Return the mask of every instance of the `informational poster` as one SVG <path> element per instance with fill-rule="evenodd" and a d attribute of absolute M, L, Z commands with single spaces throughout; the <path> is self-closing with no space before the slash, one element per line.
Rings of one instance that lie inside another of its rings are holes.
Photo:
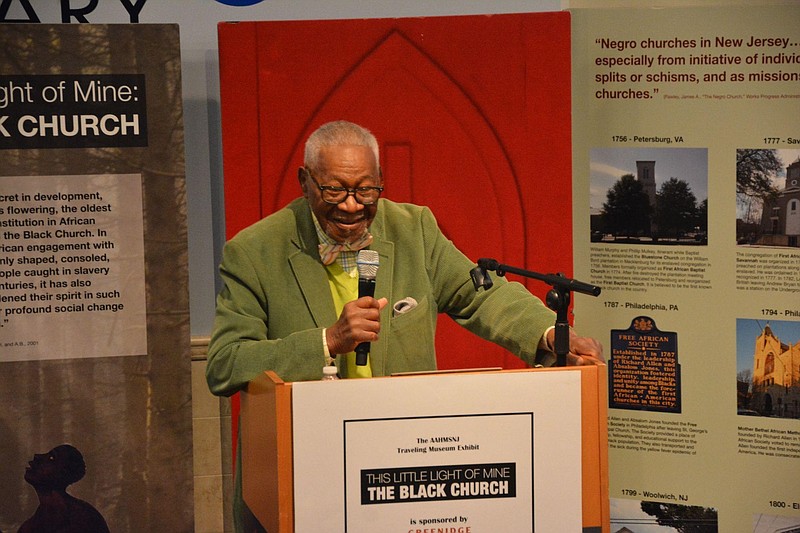
<path fill-rule="evenodd" d="M 141 174 L 124 175 L 0 177 L 3 190 L 12 192 L 0 196 L 0 225 L 3 241 L 0 245 L 0 343 L 3 347 L 0 361 L 139 355 L 146 353 L 145 287 Z M 60 324 L 57 328 L 49 327 L 55 320 Z"/>
<path fill-rule="evenodd" d="M 500 530 L 511 533 L 537 531 L 578 531 L 582 530 L 581 455 L 581 385 L 578 371 L 452 374 L 377 379 L 294 383 L 292 393 L 295 532 L 342 531 L 353 533 L 372 531 L 453 531 L 463 533 Z"/>
<path fill-rule="evenodd" d="M 189 531 L 193 528 L 191 391 L 186 210 L 179 31 L 176 25 L 4 24 L 0 30 L 0 405 L 0 531 L 54 531 L 78 528 L 88 531 Z M 82 501 L 81 506 L 54 509 L 46 488 L 53 485 L 52 475 L 70 481 L 65 493 Z"/>
<path fill-rule="evenodd" d="M 707 8 L 573 10 L 573 194 L 575 277 L 602 286 L 600 298 L 575 296 L 576 324 L 581 332 L 603 340 L 609 366 L 609 461 L 612 531 L 646 532 L 679 531 L 769 532 L 800 527 L 800 304 L 800 39 L 797 29 L 800 7 L 763 5 Z"/>

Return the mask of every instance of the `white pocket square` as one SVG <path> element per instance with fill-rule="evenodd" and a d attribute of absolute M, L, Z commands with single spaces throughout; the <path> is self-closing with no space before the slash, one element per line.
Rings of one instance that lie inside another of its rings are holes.
<path fill-rule="evenodd" d="M 393 317 L 407 312 L 415 308 L 419 304 L 413 297 L 407 297 L 402 299 L 395 303 L 392 307 L 393 313 Z"/>

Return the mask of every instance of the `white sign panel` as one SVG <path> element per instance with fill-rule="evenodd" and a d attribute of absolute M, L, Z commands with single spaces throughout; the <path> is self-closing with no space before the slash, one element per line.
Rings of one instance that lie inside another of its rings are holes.
<path fill-rule="evenodd" d="M 137 355 L 146 354 L 146 324 L 142 187 L 140 174 L 109 175 L 79 175 L 0 177 L 0 348 L 0 362 L 13 361 Z"/>
<path fill-rule="evenodd" d="M 299 532 L 326 531 L 408 533 L 439 531 L 469 533 L 552 531 L 581 531 L 580 376 L 578 372 L 559 371 L 555 372 L 497 372 L 478 374 L 453 374 L 293 384 L 293 429 L 295 481 L 295 530 Z"/>
<path fill-rule="evenodd" d="M 505 526 L 514 531 L 525 531 L 533 526 L 533 452 L 534 412 L 525 413 L 467 416 L 455 416 L 345 421 L 345 474 L 346 520 L 348 524 L 376 524 L 384 531 L 399 523 L 407 522 L 409 526 L 456 526 L 469 524 L 474 528 L 496 526 L 496 513 L 506 518 Z M 407 506 L 401 504 L 430 502 L 429 510 L 420 506 L 420 514 L 409 518 Z M 373 435 L 381 435 L 378 447 Z"/>

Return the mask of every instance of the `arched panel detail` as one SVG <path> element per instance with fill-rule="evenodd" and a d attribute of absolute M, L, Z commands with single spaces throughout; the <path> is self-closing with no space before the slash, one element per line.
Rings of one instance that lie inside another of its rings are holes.
<path fill-rule="evenodd" d="M 265 185 L 263 205 L 275 210 L 296 196 L 298 189 L 294 169 L 302 160 L 303 142 L 315 128 L 328 121 L 343 118 L 368 126 L 382 143 L 382 160 L 389 151 L 386 146 L 406 146 L 411 156 L 400 164 L 410 166 L 394 174 L 392 170 L 393 161 L 382 161 L 387 179 L 386 197 L 399 201 L 407 201 L 429 206 L 437 216 L 444 232 L 474 260 L 479 256 L 500 257 L 510 264 L 523 264 L 525 256 L 525 219 L 519 195 L 519 185 L 503 146 L 481 111 L 454 80 L 400 32 L 395 29 L 354 65 L 319 103 L 280 174 L 277 189 Z M 398 178 L 407 178 L 411 183 L 398 183 Z M 395 189 L 405 191 L 399 197 L 393 194 Z"/>
<path fill-rule="evenodd" d="M 224 23 L 220 30 L 220 57 L 225 119 L 224 123 L 227 221 L 234 230 L 278 209 L 300 194 L 296 169 L 302 162 L 303 142 L 320 123 L 343 118 L 368 126 L 382 143 L 382 164 L 387 180 L 386 197 L 430 206 L 445 232 L 470 258 L 487 257 L 542 272 L 571 272 L 571 193 L 569 12 L 398 19 L 321 20 Z M 437 348 L 442 368 L 481 366 L 519 367 L 521 363 L 512 355 L 461 330 L 447 318 L 437 333 Z M 529 280 L 528 288 L 543 297 L 547 289 L 542 283 Z"/>
<path fill-rule="evenodd" d="M 444 233 L 474 261 L 479 257 L 498 257 L 510 264 L 523 264 L 525 259 L 525 219 L 518 191 L 518 185 L 505 151 L 484 115 L 454 80 L 399 31 L 394 30 L 351 68 L 321 101 L 310 118 L 280 176 L 286 177 L 278 188 L 276 209 L 296 195 L 297 183 L 292 179 L 294 166 L 302 160 L 303 142 L 314 129 L 327 121 L 344 118 L 369 127 L 382 143 L 382 162 L 388 198 L 425 205 L 432 209 Z M 502 349 L 463 330 L 444 316 L 438 321 L 437 352 L 440 367 L 483 366 L 487 358 L 500 367 L 516 362 Z M 265 185 L 264 192 L 275 190 Z M 264 198 L 263 205 L 269 205 L 268 198 Z"/>

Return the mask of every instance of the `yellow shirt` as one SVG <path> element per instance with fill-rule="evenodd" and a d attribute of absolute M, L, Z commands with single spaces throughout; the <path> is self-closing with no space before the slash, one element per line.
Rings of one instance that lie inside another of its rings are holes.
<path fill-rule="evenodd" d="M 340 316 L 345 304 L 358 298 L 358 282 L 357 269 L 353 269 L 351 274 L 344 271 L 337 261 L 325 267 L 336 310 L 336 316 Z M 339 372 L 342 377 L 353 378 L 361 378 L 372 377 L 372 374 L 369 357 L 365 366 L 359 366 L 355 364 L 355 351 L 344 354 L 337 354 Z"/>

